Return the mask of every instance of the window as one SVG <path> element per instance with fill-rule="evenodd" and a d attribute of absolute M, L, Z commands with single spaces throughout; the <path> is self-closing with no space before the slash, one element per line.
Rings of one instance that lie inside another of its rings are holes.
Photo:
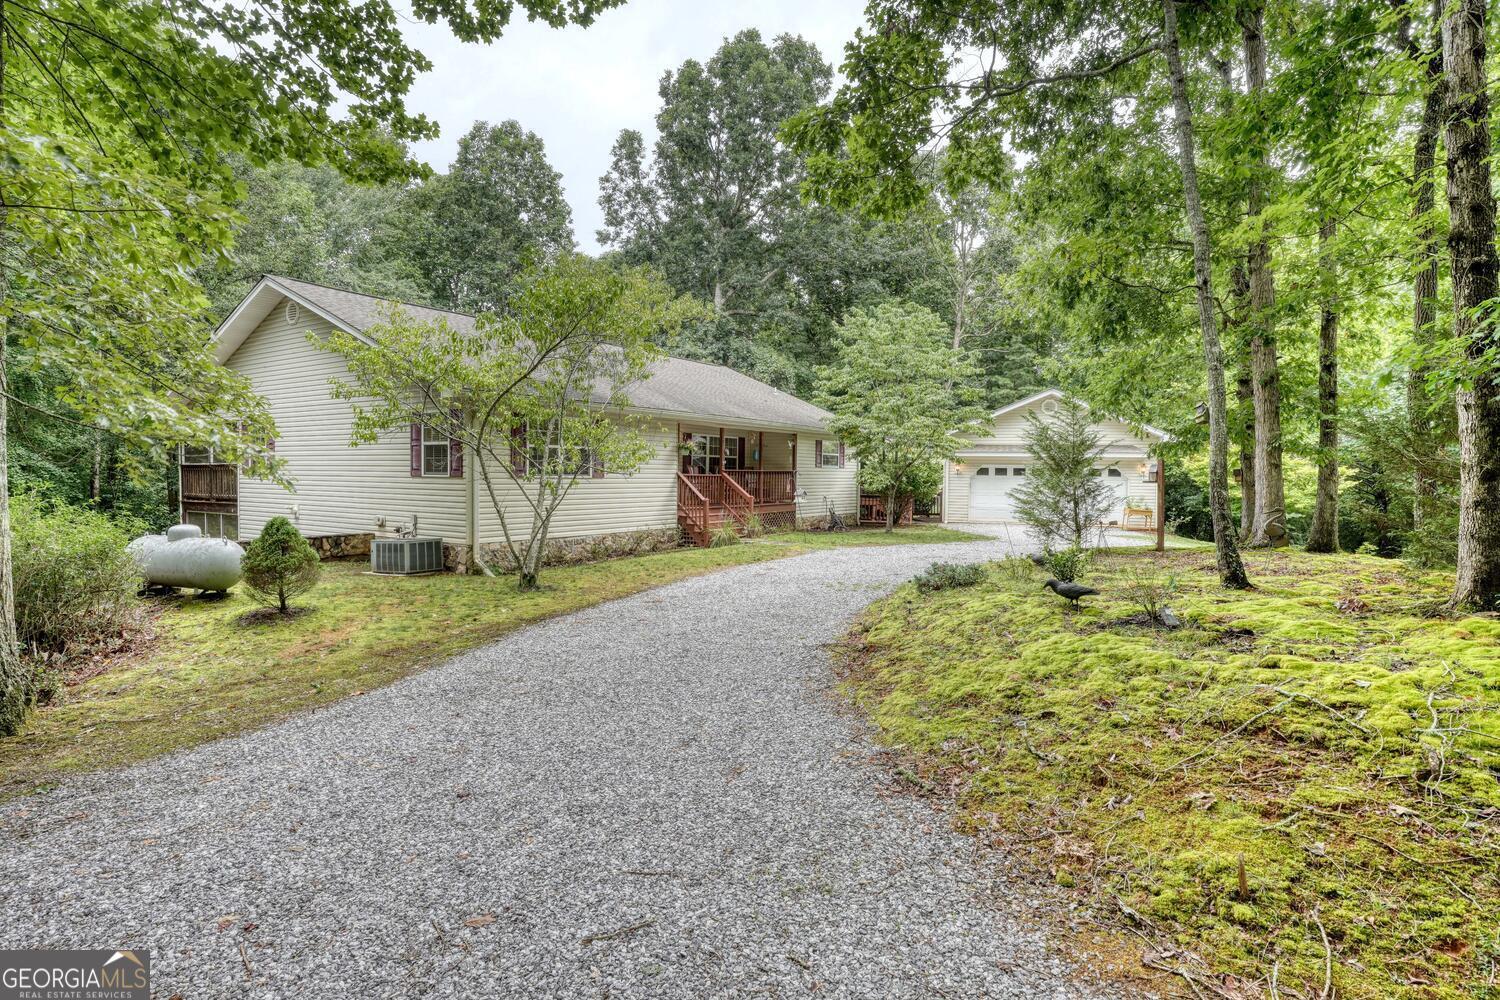
<path fill-rule="evenodd" d="M 995 467 L 993 474 L 997 476 L 1006 476 L 1008 472 L 1007 467 Z"/>
<path fill-rule="evenodd" d="M 183 514 L 183 523 L 198 526 L 205 536 L 237 540 L 237 514 L 186 510 Z"/>
<path fill-rule="evenodd" d="M 216 464 L 214 452 L 211 448 L 188 446 L 184 445 L 181 449 L 180 463 L 186 465 L 205 465 Z"/>
<path fill-rule="evenodd" d="M 990 471 L 988 467 L 979 467 L 976 474 L 979 476 L 988 476 Z"/>
<path fill-rule="evenodd" d="M 1022 477 L 1026 475 L 1026 469 L 1023 467 L 1016 467 L 1012 469 L 1012 474 L 1016 477 Z"/>
<path fill-rule="evenodd" d="M 1123 478 L 1123 475 L 1120 469 L 1112 467 L 1104 470 L 1104 475 L 1108 478 Z"/>
<path fill-rule="evenodd" d="M 729 470 L 737 470 L 742 468 L 739 446 L 740 441 L 739 437 L 725 436 L 723 443 L 723 449 L 724 469 Z"/>
<path fill-rule="evenodd" d="M 427 476 L 448 476 L 450 472 L 451 450 L 450 440 L 441 427 L 434 427 L 424 424 L 422 428 L 422 475 Z"/>
<path fill-rule="evenodd" d="M 839 443 L 835 441 L 823 441 L 821 445 L 821 467 L 828 468 L 839 468 Z"/>
<path fill-rule="evenodd" d="M 684 438 L 684 443 L 690 445 L 690 450 L 683 457 L 683 472 L 698 474 L 717 474 L 720 470 L 720 441 L 717 435 L 692 434 Z"/>

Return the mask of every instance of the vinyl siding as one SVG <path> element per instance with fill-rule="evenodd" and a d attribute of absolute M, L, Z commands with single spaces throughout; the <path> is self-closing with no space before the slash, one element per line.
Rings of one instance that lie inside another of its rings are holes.
<path fill-rule="evenodd" d="M 304 309 L 299 322 L 289 325 L 279 304 L 227 360 L 226 365 L 249 378 L 256 392 L 265 398 L 278 429 L 275 452 L 284 460 L 294 493 L 270 482 L 240 476 L 239 519 L 241 538 L 256 537 L 271 516 L 287 516 L 307 535 L 381 531 L 376 522 L 384 518 L 389 530 L 416 517 L 420 534 L 461 543 L 465 538 L 465 478 L 410 476 L 410 438 L 405 428 L 372 444 L 350 447 L 353 415 L 350 403 L 330 398 L 330 380 L 348 377 L 344 360 L 307 342 L 307 333 L 326 335 L 332 326 Z"/>
<path fill-rule="evenodd" d="M 820 517 L 826 513 L 825 496 L 830 506 L 841 514 L 857 519 L 859 503 L 858 484 L 858 463 L 851 451 L 847 451 L 845 468 L 820 468 L 815 465 L 815 442 L 820 437 L 814 432 L 804 432 L 797 435 L 797 485 L 806 495 L 798 501 L 798 517 Z M 836 448 L 837 442 L 830 437 L 823 437 L 824 441 Z"/>
<path fill-rule="evenodd" d="M 652 448 L 651 458 L 639 469 L 630 475 L 606 471 L 604 478 L 580 477 L 557 508 L 549 532 L 549 538 L 571 538 L 672 527 L 676 524 L 676 468 L 672 429 L 654 420 L 630 418 Z M 507 472 L 494 469 L 491 477 L 513 535 L 529 531 L 530 511 Z M 483 484 L 479 482 L 476 509 L 480 541 L 500 543 L 504 537 L 495 508 Z"/>
<path fill-rule="evenodd" d="M 331 398 L 330 381 L 349 377 L 343 359 L 308 342 L 308 333 L 326 336 L 333 327 L 304 309 L 298 323 L 288 324 L 283 306 L 278 304 L 225 362 L 246 377 L 267 403 L 278 429 L 276 452 L 285 462 L 292 489 L 241 476 L 239 486 L 240 538 L 254 538 L 272 516 L 287 516 L 307 535 L 389 531 L 416 518 L 420 534 L 463 545 L 467 539 L 466 489 L 474 487 L 477 531 L 481 542 L 501 542 L 504 536 L 472 455 L 465 455 L 465 477 L 410 477 L 410 441 L 404 428 L 370 444 L 350 447 L 353 413 L 349 403 Z M 632 475 L 607 472 L 603 479 L 580 478 L 556 512 L 549 536 L 558 539 L 673 527 L 676 523 L 677 424 L 654 418 L 627 416 L 652 446 L 651 458 Z M 821 516 L 825 494 L 841 513 L 857 515 L 857 462 L 849 455 L 844 469 L 816 469 L 813 462 L 815 433 L 796 434 L 798 485 L 810 495 L 799 503 L 799 516 Z M 492 477 L 514 532 L 527 530 L 526 506 L 502 468 Z M 766 430 L 767 469 L 790 467 L 786 432 Z M 752 425 L 725 429 L 752 438 L 760 433 Z M 683 429 L 711 430 L 707 425 L 682 423 Z"/>

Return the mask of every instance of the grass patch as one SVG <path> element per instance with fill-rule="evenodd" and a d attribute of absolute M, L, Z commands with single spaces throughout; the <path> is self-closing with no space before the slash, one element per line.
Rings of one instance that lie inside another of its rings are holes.
<path fill-rule="evenodd" d="M 1495 998 L 1500 987 L 1500 619 L 1430 617 L 1451 585 L 1451 576 L 1406 574 L 1397 564 L 1375 558 L 1256 552 L 1246 554 L 1255 591 L 1239 593 L 1218 588 L 1211 551 L 1112 554 L 1097 561 L 1083 582 L 1104 592 L 1073 613 L 1016 560 L 1008 561 L 978 587 L 921 596 L 911 585 L 871 607 L 846 646 L 847 686 L 890 743 L 903 749 L 923 783 L 953 791 L 962 828 L 1028 854 L 1056 880 L 1154 937 L 1166 964 L 1196 976 L 1227 970 L 1251 996 L 1267 989 L 1274 968 L 1281 996 L 1318 996 L 1330 961 L 1336 995 L 1347 998 Z M 1173 630 L 1148 627 L 1124 587 L 1143 565 L 1177 576 L 1168 603 L 1183 625 Z"/>
<path fill-rule="evenodd" d="M 521 594 L 510 579 L 470 576 L 374 577 L 361 562 L 328 562 L 317 588 L 299 600 L 299 613 L 289 619 L 265 614 L 236 588 L 226 600 L 171 598 L 156 601 L 155 640 L 103 673 L 67 690 L 62 703 L 35 711 L 21 735 L 0 740 L 0 799 L 52 785 L 69 773 L 115 767 L 238 733 L 387 684 L 519 627 L 701 573 L 841 545 L 962 541 L 972 536 L 930 528 L 910 528 L 889 536 L 859 532 L 835 535 L 794 531 L 717 549 L 686 549 L 545 571 L 542 591 Z"/>

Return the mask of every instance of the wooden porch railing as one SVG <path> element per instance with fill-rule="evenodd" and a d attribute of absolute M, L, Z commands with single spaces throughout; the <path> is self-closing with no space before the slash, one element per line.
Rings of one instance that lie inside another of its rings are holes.
<path fill-rule="evenodd" d="M 784 504 L 794 502 L 796 492 L 795 471 L 732 470 L 724 473 L 754 499 L 757 504 Z"/>
<path fill-rule="evenodd" d="M 732 477 L 727 473 L 722 473 L 724 503 L 726 509 L 741 526 L 748 525 L 750 519 L 755 513 L 756 502 L 754 497 Z"/>
<path fill-rule="evenodd" d="M 886 524 L 887 506 L 885 496 L 863 494 L 860 498 L 860 512 L 859 519 L 861 524 Z M 897 525 L 906 526 L 913 524 L 914 504 L 913 498 L 907 497 L 894 520 Z"/>
<path fill-rule="evenodd" d="M 693 479 L 708 479 L 716 477 L 696 476 L 679 473 L 677 477 L 678 483 L 678 495 L 677 504 L 679 520 L 686 532 L 700 545 L 708 545 L 710 537 L 710 516 L 711 506 L 709 498 L 698 488 Z"/>

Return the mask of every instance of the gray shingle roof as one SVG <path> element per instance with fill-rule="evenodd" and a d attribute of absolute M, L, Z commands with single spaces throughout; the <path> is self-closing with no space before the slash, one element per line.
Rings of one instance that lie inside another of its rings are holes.
<path fill-rule="evenodd" d="M 714 421 L 779 424 L 825 432 L 831 415 L 825 410 L 725 366 L 667 356 L 652 365 L 647 379 L 629 387 L 626 394 L 633 408 Z M 360 332 L 380 322 L 386 299 L 274 275 L 265 277 Z M 402 302 L 407 312 L 419 321 L 444 319 L 457 329 L 472 329 L 475 319 L 467 314 Z M 593 394 L 598 402 L 608 398 L 604 386 Z"/>

